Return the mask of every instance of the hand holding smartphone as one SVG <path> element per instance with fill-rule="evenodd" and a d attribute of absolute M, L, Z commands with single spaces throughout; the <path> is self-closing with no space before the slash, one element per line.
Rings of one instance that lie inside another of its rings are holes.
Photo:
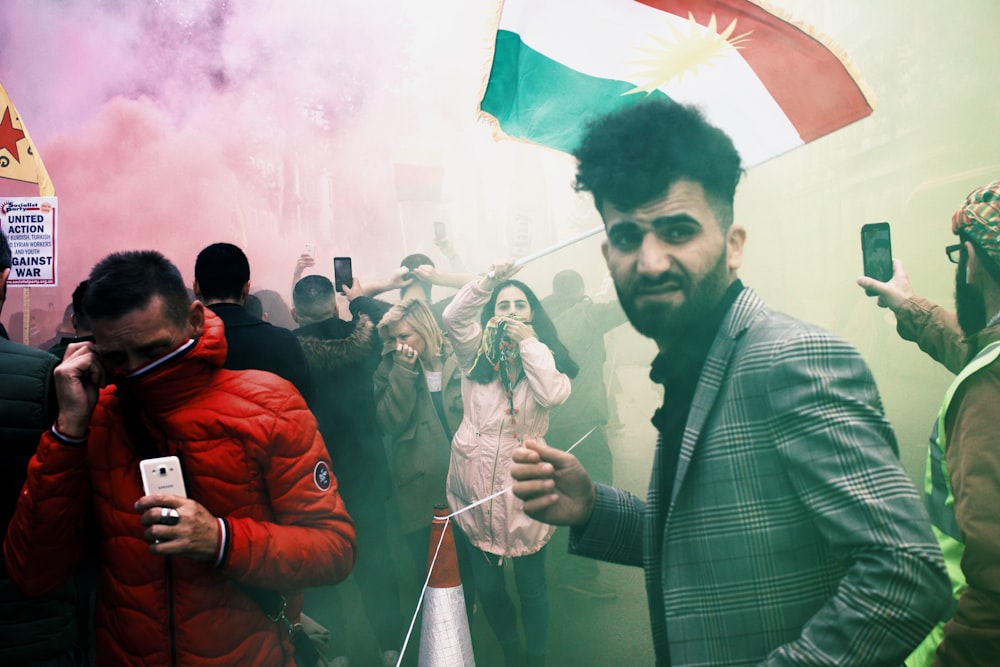
<path fill-rule="evenodd" d="M 179 460 L 177 456 L 169 456 L 142 460 L 139 465 L 145 495 L 164 493 L 186 497 L 186 490 Z"/>
<path fill-rule="evenodd" d="M 141 460 L 139 466 L 145 496 L 163 493 L 186 497 L 186 491 L 179 460 L 177 456 L 168 456 Z M 165 525 L 173 526 L 178 524 L 180 520 L 180 515 L 177 509 L 169 507 L 159 507 L 160 513 L 156 522 Z M 154 543 L 159 544 L 163 541 L 157 538 Z"/>
<path fill-rule="evenodd" d="M 344 293 L 343 288 L 345 285 L 349 287 L 353 286 L 353 281 L 352 260 L 348 257 L 334 257 L 334 266 L 335 288 L 337 292 Z"/>
<path fill-rule="evenodd" d="M 881 282 L 887 282 L 892 279 L 893 274 L 890 232 L 889 222 L 879 222 L 862 225 L 861 236 L 864 275 L 875 279 Z M 870 296 L 877 296 L 876 292 L 866 289 L 866 293 Z"/>

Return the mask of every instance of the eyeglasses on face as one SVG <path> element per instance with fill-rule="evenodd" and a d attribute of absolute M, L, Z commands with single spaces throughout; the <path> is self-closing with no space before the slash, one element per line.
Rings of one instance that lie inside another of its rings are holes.
<path fill-rule="evenodd" d="M 964 242 L 947 246 L 945 249 L 948 259 L 953 263 L 957 264 L 961 261 L 965 248 Z"/>

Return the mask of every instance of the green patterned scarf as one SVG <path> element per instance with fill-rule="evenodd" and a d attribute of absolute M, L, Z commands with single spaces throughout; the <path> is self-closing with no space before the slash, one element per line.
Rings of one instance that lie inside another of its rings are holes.
<path fill-rule="evenodd" d="M 507 338 L 505 331 L 509 319 L 494 317 L 487 322 L 482 335 L 481 344 L 470 374 L 474 373 L 483 364 L 488 365 L 498 374 L 508 400 L 508 413 L 512 418 L 512 422 L 516 423 L 515 417 L 516 411 L 513 404 L 513 389 L 519 379 L 521 371 L 519 346 Z"/>

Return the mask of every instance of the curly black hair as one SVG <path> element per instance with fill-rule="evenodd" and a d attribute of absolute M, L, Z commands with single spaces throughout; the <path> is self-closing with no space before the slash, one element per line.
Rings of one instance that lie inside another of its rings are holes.
<path fill-rule="evenodd" d="M 725 224 L 731 223 L 732 205 L 737 184 L 743 172 L 740 157 L 730 137 L 721 130 L 708 123 L 697 108 L 661 99 L 648 99 L 591 120 L 585 127 L 582 140 L 574 154 L 578 162 L 575 190 L 592 192 L 598 210 L 606 202 L 623 211 L 632 210 L 663 196 L 677 180 L 688 179 L 701 184 L 708 200 L 726 213 L 721 218 Z"/>

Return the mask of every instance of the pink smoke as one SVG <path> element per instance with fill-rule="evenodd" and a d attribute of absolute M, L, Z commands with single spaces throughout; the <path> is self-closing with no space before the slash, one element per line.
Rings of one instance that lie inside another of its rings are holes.
<path fill-rule="evenodd" d="M 455 126 L 474 124 L 480 61 L 489 38 L 489 13 L 452 2 L 421 10 L 396 2 L 379 12 L 366 2 L 174 0 L 79 2 L 12 0 L 4 3 L 6 26 L 0 40 L 0 76 L 38 147 L 59 196 L 59 287 L 33 290 L 33 299 L 56 302 L 58 311 L 94 262 L 113 250 L 154 247 L 175 261 L 190 281 L 196 252 L 209 243 L 225 240 L 241 245 L 250 257 L 254 289 L 269 287 L 287 295 L 294 262 L 306 242 L 316 243 L 322 267 L 334 255 L 353 255 L 359 277 L 383 277 L 404 253 L 393 173 L 394 147 L 399 137 L 413 133 L 453 147 Z M 458 75 L 469 102 L 460 107 L 440 91 L 454 84 Z M 4 316 L 19 308 L 19 290 L 12 289 Z M 469 34 L 469 25 L 481 26 L 482 34 Z M 0 182 L 0 195 L 14 193 Z"/>

